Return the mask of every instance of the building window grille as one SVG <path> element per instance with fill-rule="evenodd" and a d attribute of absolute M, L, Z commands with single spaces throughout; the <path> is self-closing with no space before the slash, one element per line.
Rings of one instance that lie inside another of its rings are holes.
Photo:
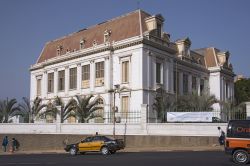
<path fill-rule="evenodd" d="M 86 40 L 82 39 L 80 41 L 80 49 L 83 49 L 85 46 L 85 41 Z"/>
<path fill-rule="evenodd" d="M 90 65 L 85 65 L 83 66 L 82 67 L 82 88 L 88 88 L 89 87 L 90 73 Z"/>
<path fill-rule="evenodd" d="M 58 90 L 60 91 L 64 91 L 65 89 L 65 71 L 63 70 L 61 71 L 59 71 L 58 74 Z"/>
<path fill-rule="evenodd" d="M 104 62 L 99 62 L 95 64 L 96 72 L 96 76 L 95 85 L 98 86 L 103 86 L 104 84 Z"/>
<path fill-rule="evenodd" d="M 69 84 L 71 86 L 68 88 L 72 89 L 76 89 L 77 87 L 77 68 L 71 68 L 70 71 L 70 77 L 69 82 L 70 80 Z"/>
<path fill-rule="evenodd" d="M 129 81 L 129 61 L 126 61 L 122 62 L 122 83 L 128 83 Z"/>
<path fill-rule="evenodd" d="M 40 96 L 41 94 L 41 79 L 37 79 L 37 96 Z"/>
<path fill-rule="evenodd" d="M 48 73 L 48 93 L 53 93 L 54 91 L 54 73 Z"/>
<path fill-rule="evenodd" d="M 161 84 L 162 83 L 161 76 L 161 63 L 156 63 L 156 83 Z"/>

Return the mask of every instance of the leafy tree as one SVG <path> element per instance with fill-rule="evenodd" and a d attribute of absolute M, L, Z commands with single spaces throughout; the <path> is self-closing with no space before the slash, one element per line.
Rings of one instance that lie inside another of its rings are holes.
<path fill-rule="evenodd" d="M 23 116 L 23 115 L 20 111 L 19 106 L 18 108 L 16 99 L 7 100 L 9 99 L 7 98 L 6 100 L 0 101 L 0 119 L 2 123 L 7 123 L 11 122 L 11 119 L 12 117 L 20 115 Z"/>
<path fill-rule="evenodd" d="M 212 105 L 218 102 L 215 96 L 213 95 L 204 94 L 200 96 L 199 97 L 198 93 L 194 93 L 190 94 L 184 95 L 178 97 L 177 104 L 177 111 L 180 112 L 184 112 L 188 111 L 192 112 L 207 111 L 211 111 L 213 110 Z"/>
<path fill-rule="evenodd" d="M 242 79 L 237 81 L 236 80 L 234 88 L 235 90 L 235 97 L 236 103 L 237 105 L 243 102 L 245 102 L 250 101 L 250 79 Z"/>
<path fill-rule="evenodd" d="M 70 115 L 77 117 L 78 118 L 80 123 L 88 123 L 89 120 L 98 117 L 100 117 L 100 115 L 93 113 L 97 110 L 102 109 L 104 108 L 102 107 L 97 106 L 97 101 L 91 102 L 90 103 L 90 99 L 94 96 L 91 96 L 93 95 L 87 96 L 82 97 L 78 95 L 75 96 L 76 99 L 73 99 L 73 107 L 72 111 L 75 113 Z"/>
<path fill-rule="evenodd" d="M 29 123 L 34 123 L 35 118 L 38 118 L 39 116 L 39 114 L 43 108 L 47 107 L 47 105 L 46 104 L 42 104 L 42 99 L 38 97 L 36 97 L 34 101 L 31 103 L 33 104 L 31 104 L 29 99 L 25 97 L 23 97 L 23 104 L 22 102 L 19 106 L 22 112 L 22 113 L 26 115 L 26 120 L 27 118 Z"/>
<path fill-rule="evenodd" d="M 153 108 L 153 110 L 155 110 L 157 114 L 157 119 L 161 120 L 161 122 L 167 122 L 166 111 L 168 112 L 172 110 L 174 110 L 175 106 L 175 99 L 174 95 L 167 93 L 164 89 L 160 88 L 159 87 L 156 91 L 155 96 L 155 101 L 152 106 Z"/>

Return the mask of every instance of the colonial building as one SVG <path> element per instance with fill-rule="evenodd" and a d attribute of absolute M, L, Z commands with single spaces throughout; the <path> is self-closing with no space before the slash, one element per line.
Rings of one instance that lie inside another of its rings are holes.
<path fill-rule="evenodd" d="M 66 102 L 76 95 L 94 95 L 95 100 L 99 100 L 104 107 L 104 116 L 111 112 L 114 105 L 118 108 L 118 112 L 141 111 L 141 104 L 147 104 L 150 115 L 154 116 L 152 106 L 156 89 L 162 87 L 168 92 L 172 94 L 186 94 L 196 90 L 199 94 L 206 92 L 213 94 L 220 100 L 225 100 L 233 97 L 233 81 L 234 75 L 232 66 L 229 62 L 229 52 L 222 52 L 215 48 L 207 48 L 191 50 L 191 42 L 189 38 L 182 39 L 175 41 L 171 41 L 169 34 L 163 31 L 164 19 L 161 14 L 153 15 L 149 14 L 141 10 L 137 10 L 132 12 L 65 36 L 55 40 L 46 43 L 36 63 L 30 67 L 31 76 L 30 99 L 33 100 L 37 97 L 41 97 L 45 103 L 52 101 L 57 96 L 62 97 Z"/>

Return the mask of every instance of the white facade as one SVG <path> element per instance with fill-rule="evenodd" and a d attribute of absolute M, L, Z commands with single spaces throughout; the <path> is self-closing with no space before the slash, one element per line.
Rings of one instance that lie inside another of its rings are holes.
<path fill-rule="evenodd" d="M 53 101 L 56 96 L 63 98 L 65 102 L 76 95 L 94 95 L 95 99 L 102 97 L 104 104 L 104 113 L 112 112 L 113 105 L 118 106 L 118 113 L 122 108 L 122 97 L 128 97 L 128 110 L 133 112 L 140 111 L 142 103 L 148 105 L 148 109 L 150 116 L 155 116 L 152 109 L 152 105 L 154 101 L 155 90 L 161 86 L 169 93 L 174 94 L 174 86 L 177 85 L 179 90 L 179 94 L 191 93 L 194 87 L 199 94 L 203 90 L 215 95 L 219 99 L 225 99 L 225 92 L 229 96 L 233 96 L 233 77 L 231 73 L 227 75 L 218 70 L 215 73 L 212 69 L 208 69 L 203 62 L 198 62 L 199 57 L 202 58 L 203 55 L 193 52 L 189 48 L 192 43 L 188 40 L 178 41 L 175 43 L 169 41 L 162 33 L 162 37 L 155 37 L 151 29 L 136 36 L 119 41 L 109 42 L 93 46 L 89 48 L 77 50 L 63 55 L 52 58 L 36 64 L 31 67 L 30 98 L 32 102 L 36 97 L 41 97 L 45 103 Z M 101 86 L 96 86 L 95 67 L 97 62 L 104 62 L 104 80 Z M 89 88 L 82 88 L 82 65 L 90 65 L 90 69 Z M 70 68 L 77 68 L 77 85 L 75 89 L 70 89 Z M 58 72 L 63 70 L 65 71 L 65 79 L 64 83 L 65 87 L 63 91 L 58 91 Z M 128 60 L 128 82 L 122 83 L 122 63 Z M 48 73 L 53 73 L 54 77 L 53 82 L 54 88 L 52 92 L 48 93 Z M 114 89 L 114 85 L 120 85 L 119 93 L 114 94 L 109 91 Z M 37 94 L 38 80 L 41 80 L 41 93 Z M 177 70 L 178 76 L 178 86 L 176 82 L 177 80 L 175 74 Z M 195 56 L 199 56 L 196 58 L 197 63 L 193 62 Z M 187 79 L 187 84 L 183 84 L 184 79 Z M 157 76 L 157 71 L 161 73 Z M 200 86 L 203 81 L 204 85 Z M 191 83 L 195 80 L 195 84 Z"/>

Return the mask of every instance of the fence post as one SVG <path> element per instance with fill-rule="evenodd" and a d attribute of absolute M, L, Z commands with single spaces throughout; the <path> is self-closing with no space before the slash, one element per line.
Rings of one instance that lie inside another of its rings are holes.
<path fill-rule="evenodd" d="M 56 133 L 61 133 L 61 112 L 59 114 L 57 112 L 56 117 Z M 57 110 L 58 110 L 62 111 L 61 110 L 61 106 L 56 106 Z"/>
<path fill-rule="evenodd" d="M 141 127 L 141 134 L 143 134 L 147 135 L 148 131 L 147 130 L 147 120 L 148 106 L 147 104 L 141 104 L 141 121 L 140 119 Z"/>
<path fill-rule="evenodd" d="M 245 102 L 246 106 L 246 119 L 249 119 L 250 121 L 250 102 Z"/>

